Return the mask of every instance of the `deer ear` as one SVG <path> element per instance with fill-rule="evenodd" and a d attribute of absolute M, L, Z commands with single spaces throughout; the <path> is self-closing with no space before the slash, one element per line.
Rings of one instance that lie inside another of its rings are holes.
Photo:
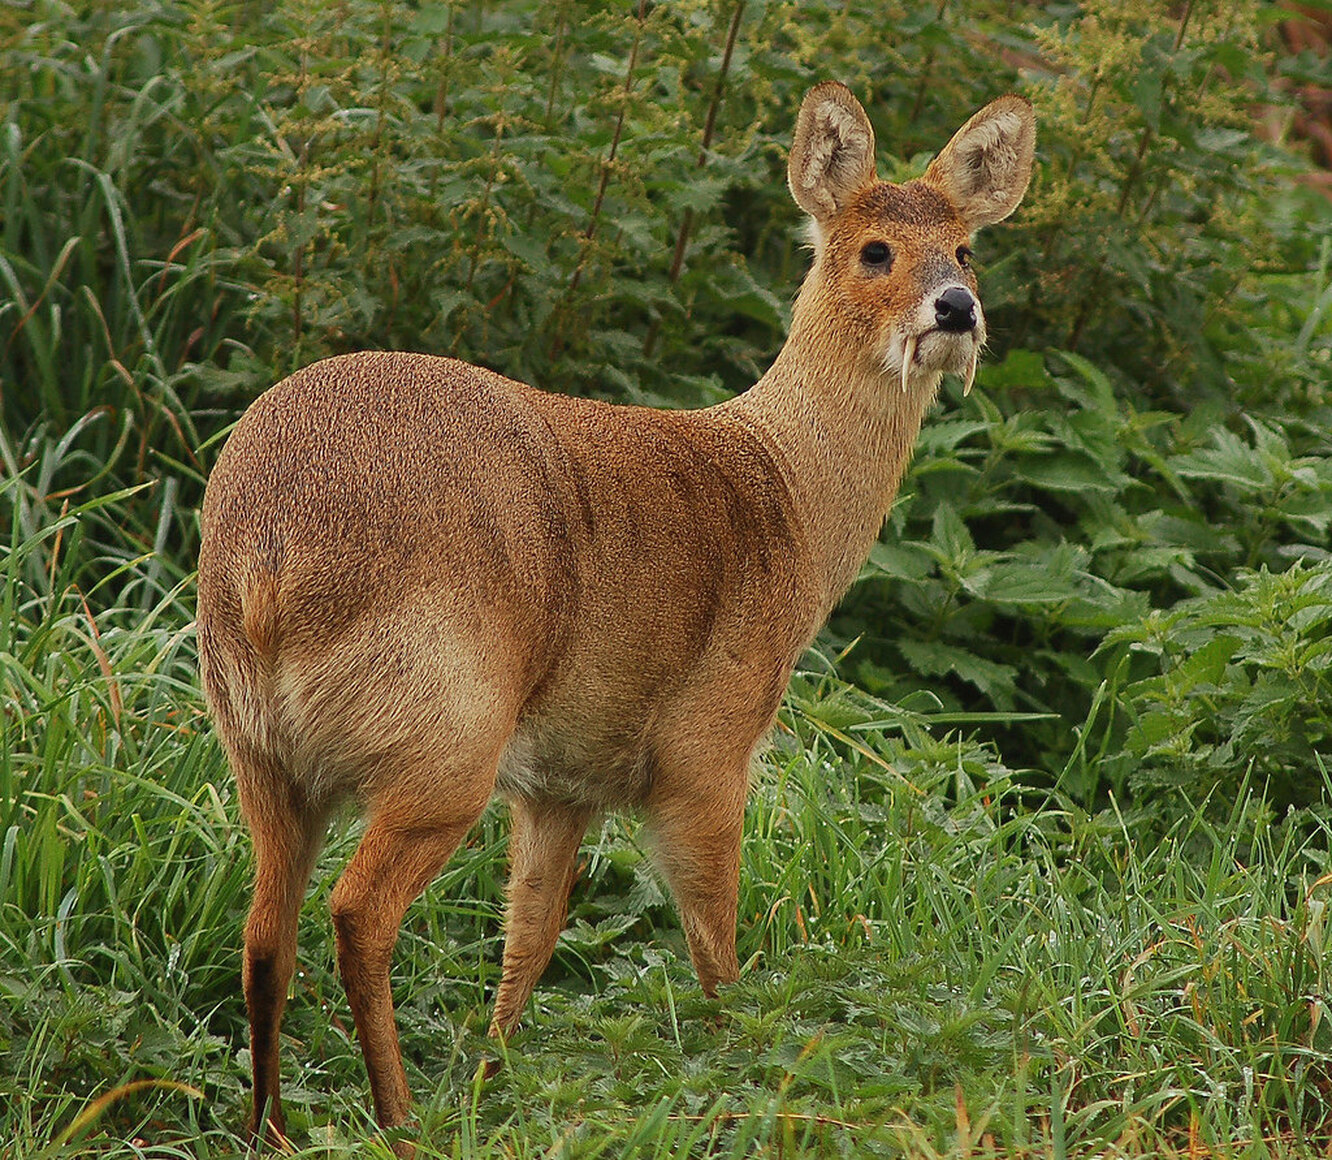
<path fill-rule="evenodd" d="M 1029 184 L 1035 143 L 1035 117 L 1030 103 L 1023 97 L 1008 95 L 994 101 L 971 117 L 930 165 L 923 180 L 944 192 L 954 202 L 968 229 L 974 231 L 1004 219 L 1017 208 Z"/>
<path fill-rule="evenodd" d="M 825 82 L 811 89 L 804 98 L 798 117 L 788 162 L 788 184 L 795 202 L 819 224 L 826 221 L 844 209 L 853 194 L 874 180 L 874 133 L 862 106 L 845 86 L 837 82 Z"/>

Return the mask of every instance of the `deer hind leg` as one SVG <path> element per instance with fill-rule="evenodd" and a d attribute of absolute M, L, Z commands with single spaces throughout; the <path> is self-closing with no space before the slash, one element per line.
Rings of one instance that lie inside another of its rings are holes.
<path fill-rule="evenodd" d="M 568 896 L 574 879 L 578 847 L 592 812 L 587 808 L 516 800 L 511 801 L 511 865 L 507 888 L 508 897 L 502 978 L 497 995 L 489 1034 L 506 1037 L 515 1028 L 533 988 L 547 966 L 566 917 Z"/>
<path fill-rule="evenodd" d="M 289 985 L 296 961 L 298 915 L 326 822 L 326 810 L 311 806 L 277 763 L 249 759 L 232 752 L 232 765 L 240 790 L 243 811 L 251 832 L 256 865 L 253 899 L 245 927 L 242 979 L 249 1020 L 253 1076 L 252 1107 L 248 1128 L 251 1140 L 278 1144 L 286 1133 L 280 1098 L 279 1033 Z"/>
<path fill-rule="evenodd" d="M 705 769 L 700 776 L 662 778 L 647 805 L 655 858 L 669 884 L 679 911 L 694 966 L 704 993 L 713 998 L 719 985 L 737 981 L 739 974 L 736 946 L 736 930 L 740 851 L 747 782 L 747 761 L 738 770 Z"/>
<path fill-rule="evenodd" d="M 426 790 L 435 800 L 423 800 L 421 783 L 402 783 L 389 800 L 371 803 L 371 819 L 356 851 L 329 899 L 336 935 L 339 968 L 366 1063 L 377 1120 L 382 1128 L 399 1127 L 408 1117 L 410 1099 L 395 1022 L 389 975 L 391 955 L 406 908 L 439 872 L 484 809 L 495 773 L 493 763 L 486 774 L 464 784 L 449 778 L 435 779 Z M 411 1144 L 399 1143 L 399 1155 L 411 1155 Z"/>

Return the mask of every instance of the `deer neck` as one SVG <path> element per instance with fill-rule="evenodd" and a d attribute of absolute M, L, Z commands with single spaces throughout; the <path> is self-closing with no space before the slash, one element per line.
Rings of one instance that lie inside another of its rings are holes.
<path fill-rule="evenodd" d="M 935 396 L 941 376 L 937 372 L 917 371 L 904 392 L 899 375 L 886 369 L 880 357 L 866 353 L 875 347 L 852 327 L 829 325 L 829 312 L 812 302 L 808 284 L 797 303 L 789 338 L 769 370 L 757 384 L 729 404 L 759 429 L 780 464 L 813 557 L 813 594 L 824 618 L 854 581 L 881 529 L 908 463 L 925 414 Z"/>

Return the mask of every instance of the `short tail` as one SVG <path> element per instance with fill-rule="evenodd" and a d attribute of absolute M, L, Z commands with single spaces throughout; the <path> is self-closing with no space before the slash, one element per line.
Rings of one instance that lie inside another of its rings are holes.
<path fill-rule="evenodd" d="M 279 642 L 278 590 L 277 577 L 270 569 L 252 569 L 235 586 L 200 583 L 198 626 L 200 667 L 206 698 L 217 729 L 227 747 L 276 756 L 282 752 L 275 716 L 274 680 Z"/>
<path fill-rule="evenodd" d="M 244 634 L 260 660 L 270 666 L 276 659 L 278 644 L 278 584 L 276 574 L 266 567 L 254 570 L 240 585 L 241 622 Z"/>

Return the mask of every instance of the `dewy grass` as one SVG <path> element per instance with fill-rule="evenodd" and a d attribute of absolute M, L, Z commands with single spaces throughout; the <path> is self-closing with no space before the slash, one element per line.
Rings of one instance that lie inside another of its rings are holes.
<path fill-rule="evenodd" d="M 421 1104 L 423 1156 L 1140 1154 L 1298 1154 L 1324 1145 L 1331 1121 L 1326 957 L 1327 823 L 1275 830 L 1255 825 L 1252 790 L 1222 825 L 1200 805 L 1153 845 L 1139 846 L 1113 812 L 1092 816 L 1057 798 L 1034 804 L 991 750 L 916 717 L 891 715 L 828 677 L 804 678 L 757 773 L 743 858 L 742 981 L 713 1002 L 699 995 L 675 921 L 648 870 L 635 823 L 612 819 L 587 842 L 567 933 L 496 1078 L 478 1080 L 488 993 L 496 982 L 505 821 L 497 808 L 408 918 L 394 964 L 404 1045 Z M 73 589 L 37 595 L 12 564 L 6 632 L 0 903 L 0 1129 L 10 1155 L 215 1156 L 239 1149 L 245 1067 L 238 947 L 250 867 L 230 785 L 199 711 L 187 604 L 171 589 L 144 616 L 130 602 L 89 617 Z M 289 1011 L 291 1131 L 310 1154 L 361 1155 L 375 1133 L 365 1110 L 364 1077 L 335 972 L 325 892 L 356 835 L 335 825 L 302 925 L 301 965 Z M 66 1142 L 60 1136 L 94 1100 L 144 1078 L 186 1085 L 126 1089 Z M 50 559 L 51 535 L 19 541 Z"/>
<path fill-rule="evenodd" d="M 990 749 L 920 715 L 892 709 L 826 675 L 802 675 L 756 774 L 743 857 L 740 983 L 712 1002 L 699 994 L 674 917 L 649 869 L 636 822 L 612 818 L 586 842 L 567 932 L 495 1079 L 479 1080 L 487 1004 L 497 978 L 506 823 L 496 807 L 407 919 L 394 964 L 405 1052 L 420 1101 L 423 1156 L 1140 1154 L 1296 1155 L 1325 1146 L 1332 1118 L 1332 1025 L 1327 1010 L 1328 822 L 1314 813 L 1300 826 L 1271 827 L 1249 785 L 1224 819 L 1200 802 L 1153 844 L 1134 844 L 1132 822 L 1029 791 Z M 12 528 L 3 611 L 5 724 L 0 773 L 0 1134 L 11 1155 L 227 1156 L 239 1148 L 246 1072 L 238 951 L 250 863 L 225 766 L 200 714 L 189 601 L 151 576 L 154 560 L 116 548 L 113 516 L 130 498 L 61 509 L 35 504 L 22 475 L 5 483 Z M 361 1155 L 376 1135 L 365 1108 L 365 1079 L 335 970 L 326 891 L 357 836 L 347 821 L 334 825 L 302 922 L 301 964 L 289 1007 L 287 1094 L 294 1139 L 312 1155 Z M 90 556 L 116 557 L 121 600 L 93 614 L 74 584 Z"/>

